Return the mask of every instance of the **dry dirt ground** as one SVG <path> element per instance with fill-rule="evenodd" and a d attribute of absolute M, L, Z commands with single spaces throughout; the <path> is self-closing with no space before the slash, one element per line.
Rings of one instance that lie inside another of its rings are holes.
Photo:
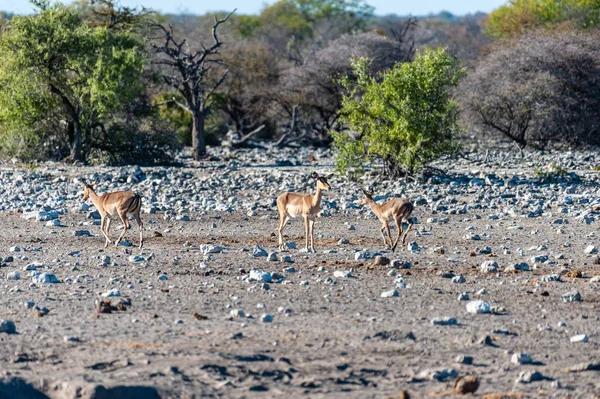
<path fill-rule="evenodd" d="M 560 236 L 546 218 L 489 220 L 484 212 L 450 216 L 449 224 L 424 224 L 429 215 L 417 206 L 414 213 L 421 222 L 408 239 L 422 246 L 417 254 L 399 247 L 394 255 L 382 250 L 377 220 L 335 215 L 317 221 L 316 255 L 293 250 L 279 256 L 290 255 L 295 263 L 271 262 L 251 256 L 256 243 L 270 252 L 276 251 L 276 211 L 249 217 L 233 213 L 193 217 L 191 222 L 164 221 L 160 214 L 144 215 L 147 241 L 141 256 L 153 258 L 141 263 L 128 262 L 129 255 L 141 255 L 136 247 L 103 248 L 98 226 L 77 226 L 86 220 L 81 214 L 61 217 L 62 227 L 52 227 L 14 215 L 1 215 L 0 257 L 15 256 L 15 261 L 0 268 L 0 319 L 13 320 L 18 334 L 0 334 L 0 398 L 65 398 L 69 397 L 122 398 L 253 398 L 257 397 L 362 398 L 398 397 L 403 389 L 413 397 L 452 397 L 453 377 L 440 382 L 420 372 L 453 368 L 459 375 L 478 375 L 480 383 L 478 398 L 490 393 L 512 393 L 514 397 L 587 398 L 600 396 L 599 371 L 569 372 L 568 367 L 600 361 L 600 285 L 588 282 L 600 269 L 584 251 L 595 225 L 566 224 Z M 529 272 L 483 274 L 478 267 L 484 260 L 496 260 L 501 268 L 530 258 L 541 253 L 528 248 L 545 243 L 551 256 L 563 252 L 565 259 Z M 370 261 L 354 261 L 354 250 L 378 251 L 389 258 L 410 260 L 414 268 L 396 271 L 404 276 L 407 287 L 398 289 L 398 297 L 382 298 L 380 294 L 396 286 L 387 266 L 372 267 Z M 97 314 L 93 302 L 110 289 L 119 288 L 122 298 L 130 298 L 132 304 L 121 311 Z M 32 277 L 22 267 L 34 261 L 49 266 L 61 282 L 30 287 Z M 286 283 L 269 283 L 270 290 L 241 278 L 254 267 L 285 276 Z M 470 314 L 458 296 L 462 291 L 501 309 L 497 314 Z M 287 228 L 288 240 L 303 244 L 301 221 L 297 219 Z M 526 384 L 514 382 L 523 371 L 538 371 L 544 379 Z M 206 261 L 198 246 L 209 243 L 221 245 L 223 250 Z M 534 364 L 516 365 L 509 361 L 513 352 L 529 353 Z M 475 226 L 475 233 L 491 235 L 482 241 L 464 241 L 465 227 Z M 564 304 L 559 296 L 576 288 L 584 301 Z M 536 285 L 540 277 L 563 270 L 563 281 Z M 467 283 L 457 285 L 440 275 L 440 271 L 464 274 Z M 432 317 L 455 317 L 459 323 L 453 326 L 431 325 Z M 42 317 L 24 305 L 28 300 L 50 311 Z M 88 228 L 96 237 L 73 237 L 74 230 Z M 582 333 L 589 337 L 588 343 L 571 343 L 569 337 Z M 351 278 L 333 277 L 334 271 L 353 269 Z M 244 309 L 246 318 L 229 318 L 231 309 Z M 6 281 L 7 272 L 21 271 L 20 281 Z M 457 364 L 457 356 L 473 356 L 473 364 Z M 108 255 L 116 265 L 99 266 L 101 255 Z M 565 270 L 583 271 L 583 278 L 565 277 Z M 493 257 L 476 253 L 484 245 L 493 248 Z M 261 322 L 262 312 L 273 315 L 272 323 Z M 22 247 L 19 253 L 7 252 L 13 244 Z M 349 238 L 350 244 L 337 245 L 339 237 Z M 163 237 L 150 238 L 151 231 L 163 232 Z M 137 244 L 137 234 L 129 232 L 128 238 Z M 525 248 L 525 259 L 517 253 L 517 248 Z M 295 273 L 282 273 L 292 265 Z M 357 227 L 351 232 L 345 222 Z M 484 287 L 487 293 L 475 294 Z"/>

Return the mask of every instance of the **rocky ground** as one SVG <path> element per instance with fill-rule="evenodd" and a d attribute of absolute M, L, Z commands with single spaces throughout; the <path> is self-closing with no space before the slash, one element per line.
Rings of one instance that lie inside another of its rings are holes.
<path fill-rule="evenodd" d="M 217 152 L 213 159 L 195 168 L 78 168 L 48 164 L 30 170 L 7 164 L 0 169 L 0 359 L 0 398 L 57 398 L 326 397 L 363 398 L 399 397 L 404 390 L 415 398 L 432 396 L 453 397 L 456 377 L 477 376 L 479 383 L 476 397 L 600 398 L 600 267 L 597 256 L 600 178 L 594 169 L 600 162 L 596 153 L 569 153 L 521 158 L 509 153 L 491 153 L 438 162 L 448 175 L 437 174 L 421 182 L 388 181 L 371 172 L 355 182 L 333 177 L 316 226 L 318 253 L 303 253 L 303 223 L 296 218 L 286 230 L 289 251 L 277 251 L 275 198 L 282 190 L 313 191 L 310 172 L 332 173 L 334 163 L 328 151 L 292 151 L 269 154 L 259 151 Z M 95 208 L 82 202 L 82 179 L 95 180 L 98 193 L 130 188 L 143 195 L 146 246 L 137 250 L 137 232 L 129 232 L 123 246 L 104 249 Z M 373 184 L 378 201 L 397 196 L 412 200 L 416 225 L 405 246 L 392 253 L 383 248 L 378 222 L 369 209 L 358 208 L 358 188 Z"/>

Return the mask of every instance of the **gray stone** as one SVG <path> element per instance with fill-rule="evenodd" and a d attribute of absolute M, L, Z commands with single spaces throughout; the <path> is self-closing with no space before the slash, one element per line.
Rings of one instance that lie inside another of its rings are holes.
<path fill-rule="evenodd" d="M 524 353 L 514 353 L 511 357 L 511 363 L 518 365 L 527 364 L 529 364 L 534 363 L 532 359 L 528 354 Z"/>
<path fill-rule="evenodd" d="M 250 272 L 248 278 L 249 281 L 264 282 L 268 283 L 272 282 L 272 277 L 270 273 L 262 270 L 254 268 Z"/>
<path fill-rule="evenodd" d="M 456 275 L 451 278 L 452 283 L 457 284 L 461 284 L 466 282 L 466 280 L 464 276 L 460 274 L 458 275 Z"/>
<path fill-rule="evenodd" d="M 476 300 L 469 302 L 466 306 L 467 312 L 474 314 L 481 314 L 490 313 L 490 305 L 487 303 L 481 300 Z"/>
<path fill-rule="evenodd" d="M 241 309 L 232 309 L 230 312 L 230 316 L 233 318 L 244 318 L 246 317 L 245 312 Z"/>
<path fill-rule="evenodd" d="M 339 278 L 348 278 L 352 277 L 351 272 L 352 271 L 346 270 L 336 270 L 335 272 L 334 270 L 333 276 Z"/>
<path fill-rule="evenodd" d="M 572 302 L 581 301 L 582 299 L 580 294 L 578 291 L 574 290 L 575 291 L 570 291 L 562 295 L 561 296 L 561 300 L 564 302 Z"/>
<path fill-rule="evenodd" d="M 545 378 L 542 374 L 536 371 L 524 371 L 522 372 L 521 372 L 517 380 L 518 383 L 527 383 L 544 380 Z"/>
<path fill-rule="evenodd" d="M 267 251 L 266 251 L 257 245 L 257 246 L 254 247 L 253 252 L 253 256 L 256 257 L 267 257 L 268 255 Z"/>
<path fill-rule="evenodd" d="M 6 275 L 6 279 L 9 280 L 13 281 L 20 280 L 20 273 L 16 271 L 12 272 L 10 272 Z"/>
<path fill-rule="evenodd" d="M 3 319 L 1 320 L 0 321 L 0 333 L 15 334 L 16 332 L 16 326 L 14 322 L 9 320 L 5 320 Z"/>
<path fill-rule="evenodd" d="M 55 275 L 54 274 L 46 273 L 42 273 L 33 277 L 33 282 L 40 284 L 45 284 L 58 283 L 59 281 Z"/>
<path fill-rule="evenodd" d="M 498 270 L 498 265 L 496 261 L 486 261 L 481 264 L 480 268 L 481 272 L 486 273 L 496 273 Z"/>
<path fill-rule="evenodd" d="M 272 262 L 278 261 L 279 260 L 276 253 L 269 253 L 267 257 L 267 261 Z"/>
<path fill-rule="evenodd" d="M 273 321 L 273 316 L 267 313 L 263 313 L 261 316 L 261 321 L 267 323 L 269 323 Z"/>
<path fill-rule="evenodd" d="M 594 246 L 593 245 L 589 245 L 585 250 L 585 254 L 594 254 L 598 253 L 598 249 Z"/>
<path fill-rule="evenodd" d="M 570 342 L 573 343 L 577 343 L 581 342 L 586 343 L 588 342 L 588 336 L 585 334 L 578 334 L 580 335 L 571 336 L 570 338 Z"/>
<path fill-rule="evenodd" d="M 88 230 L 77 230 L 73 232 L 73 235 L 77 237 L 81 237 L 85 236 L 89 237 L 93 236 L 91 234 Z"/>
<path fill-rule="evenodd" d="M 431 324 L 434 325 L 449 326 L 453 325 L 457 325 L 457 321 L 455 318 L 449 317 L 444 317 L 442 318 L 435 318 L 431 319 Z"/>
<path fill-rule="evenodd" d="M 410 269 L 412 268 L 412 264 L 410 261 L 401 259 L 395 259 L 391 261 L 391 266 L 392 268 L 401 269 Z"/>
<path fill-rule="evenodd" d="M 381 297 L 384 298 L 395 297 L 399 296 L 399 295 L 398 291 L 394 289 L 395 290 L 386 291 L 381 294 Z"/>

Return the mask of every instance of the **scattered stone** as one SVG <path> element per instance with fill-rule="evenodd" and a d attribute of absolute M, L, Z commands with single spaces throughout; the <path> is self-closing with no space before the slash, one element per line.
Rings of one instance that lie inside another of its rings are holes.
<path fill-rule="evenodd" d="M 376 266 L 384 266 L 390 264 L 390 262 L 389 258 L 382 256 L 376 256 L 373 264 Z"/>
<path fill-rule="evenodd" d="M 460 274 L 452 277 L 451 281 L 455 284 L 461 284 L 466 282 L 466 280 L 464 276 Z"/>
<path fill-rule="evenodd" d="M 254 268 L 250 271 L 248 279 L 249 281 L 264 282 L 268 283 L 272 282 L 272 277 L 270 273 L 259 269 Z"/>
<path fill-rule="evenodd" d="M 334 270 L 333 276 L 339 278 L 348 278 L 352 277 L 351 272 L 352 271 L 346 270 L 336 270 L 335 272 Z"/>
<path fill-rule="evenodd" d="M 460 355 L 455 358 L 455 363 L 461 364 L 472 365 L 474 360 L 472 356 L 471 356 Z"/>
<path fill-rule="evenodd" d="M 391 261 L 391 266 L 392 268 L 401 269 L 410 269 L 412 268 L 412 264 L 410 261 L 406 260 L 399 259 L 395 259 Z"/>
<path fill-rule="evenodd" d="M 578 291 L 574 290 L 575 291 L 570 291 L 564 294 L 560 297 L 563 302 L 571 302 L 582 301 L 580 293 Z"/>
<path fill-rule="evenodd" d="M 381 297 L 384 298 L 395 297 L 399 296 L 399 295 L 398 291 L 394 289 L 395 290 L 386 291 L 381 294 Z"/>
<path fill-rule="evenodd" d="M 551 275 L 542 276 L 540 279 L 541 282 L 558 282 L 562 281 L 561 278 L 562 277 L 558 274 L 549 274 Z"/>
<path fill-rule="evenodd" d="M 87 230 L 77 230 L 73 232 L 73 236 L 80 237 L 87 236 L 85 237 L 90 237 L 93 235 Z"/>
<path fill-rule="evenodd" d="M 449 317 L 444 317 L 442 318 L 435 318 L 431 319 L 431 324 L 434 325 L 449 326 L 453 325 L 457 325 L 457 321 L 455 318 Z"/>
<path fill-rule="evenodd" d="M 116 288 L 114 288 L 105 293 L 101 295 L 106 298 L 109 297 L 120 297 L 121 295 L 120 290 Z"/>
<path fill-rule="evenodd" d="M 45 284 L 58 283 L 59 281 L 55 275 L 54 274 L 46 273 L 42 273 L 33 277 L 33 282 L 36 283 L 41 284 Z"/>
<path fill-rule="evenodd" d="M 158 280 L 161 281 L 166 281 L 168 280 L 168 276 L 164 274 L 162 274 L 158 276 Z"/>
<path fill-rule="evenodd" d="M 598 253 L 598 249 L 594 246 L 592 245 L 590 245 L 584 250 L 585 254 L 594 254 Z"/>
<path fill-rule="evenodd" d="M 578 335 L 577 335 L 570 337 L 570 342 L 573 343 L 577 343 L 581 342 L 586 343 L 588 342 L 588 336 L 585 334 L 580 334 Z"/>
<path fill-rule="evenodd" d="M 419 245 L 415 242 L 409 242 L 407 245 L 408 250 L 412 252 L 418 252 L 420 249 Z"/>
<path fill-rule="evenodd" d="M 481 314 L 490 313 L 490 305 L 487 303 L 481 300 L 476 300 L 469 302 L 466 306 L 467 312 L 474 314 Z"/>
<path fill-rule="evenodd" d="M 267 313 L 263 313 L 261 316 L 261 321 L 265 323 L 269 323 L 273 321 L 273 316 Z"/>
<path fill-rule="evenodd" d="M 278 261 L 279 260 L 276 253 L 269 253 L 267 257 L 267 261 L 272 262 Z"/>
<path fill-rule="evenodd" d="M 338 245 L 345 245 L 350 244 L 350 241 L 346 238 L 340 238 L 338 242 Z"/>
<path fill-rule="evenodd" d="M 416 377 L 420 379 L 425 379 L 433 381 L 438 381 L 442 382 L 448 379 L 452 378 L 456 378 L 458 375 L 457 371 L 451 368 L 449 369 L 429 369 L 421 371 Z"/>
<path fill-rule="evenodd" d="M 16 271 L 12 272 L 10 272 L 6 275 L 6 279 L 10 281 L 13 281 L 20 280 L 20 273 Z"/>
<path fill-rule="evenodd" d="M 128 257 L 128 261 L 133 263 L 137 263 L 142 262 L 145 260 L 144 257 L 136 255 L 132 255 Z M 107 263 L 102 263 L 105 264 Z"/>
<path fill-rule="evenodd" d="M 481 264 L 480 268 L 481 272 L 486 273 L 496 273 L 498 269 L 498 265 L 496 261 L 486 261 Z"/>
<path fill-rule="evenodd" d="M 200 248 L 201 252 L 205 255 L 210 254 L 221 253 L 223 249 L 222 248 L 222 247 L 218 245 L 208 244 L 204 244 L 200 246 Z"/>
<path fill-rule="evenodd" d="M 245 312 L 241 309 L 232 309 L 230 312 L 230 316 L 233 318 L 244 318 L 246 317 Z"/>
<path fill-rule="evenodd" d="M 257 246 L 254 247 L 253 252 L 253 256 L 256 257 L 267 257 L 268 255 L 267 251 L 266 251 L 257 245 Z"/>
<path fill-rule="evenodd" d="M 536 371 L 525 371 L 521 372 L 517 380 L 518 383 L 530 383 L 532 382 L 544 380 L 545 378 L 542 374 Z"/>
<path fill-rule="evenodd" d="M 370 256 L 368 252 L 364 251 L 359 251 L 354 254 L 354 257 L 355 261 L 369 259 Z"/>
<path fill-rule="evenodd" d="M 511 363 L 518 365 L 529 364 L 533 363 L 533 361 L 531 357 L 527 354 L 523 353 L 514 353 L 511 357 Z"/>
<path fill-rule="evenodd" d="M 456 394 L 462 395 L 471 394 L 471 395 L 475 393 L 479 387 L 479 379 L 475 376 L 466 376 L 464 377 L 460 377 L 455 379 L 454 384 L 454 390 Z"/>
<path fill-rule="evenodd" d="M 0 322 L 0 333 L 15 334 L 16 332 L 16 326 L 14 322 L 13 321 L 1 319 Z"/>
<path fill-rule="evenodd" d="M 468 293 L 464 292 L 461 292 L 463 293 L 459 294 L 458 300 L 461 301 L 469 300 L 470 298 Z"/>

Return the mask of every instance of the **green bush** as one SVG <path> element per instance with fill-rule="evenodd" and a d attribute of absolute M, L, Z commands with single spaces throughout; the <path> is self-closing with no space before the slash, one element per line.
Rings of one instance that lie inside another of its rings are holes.
<path fill-rule="evenodd" d="M 368 72 L 369 59 L 363 58 L 353 61 L 353 73 L 356 78 L 355 84 L 347 78 L 340 79 L 345 90 L 340 113 L 340 122 L 347 130 L 332 132 L 337 153 L 337 167 L 340 172 L 353 174 L 361 171 L 366 160 L 382 160 L 387 174 L 394 176 L 414 173 L 431 161 L 443 155 L 453 153 L 459 148 L 454 139 L 459 130 L 457 104 L 450 98 L 450 90 L 458 84 L 458 80 L 464 74 L 464 70 L 459 68 L 459 60 L 449 55 L 445 49 L 429 49 L 418 53 L 414 61 L 395 65 L 392 69 L 374 76 Z M 357 132 L 358 138 L 353 137 L 349 132 Z"/>

